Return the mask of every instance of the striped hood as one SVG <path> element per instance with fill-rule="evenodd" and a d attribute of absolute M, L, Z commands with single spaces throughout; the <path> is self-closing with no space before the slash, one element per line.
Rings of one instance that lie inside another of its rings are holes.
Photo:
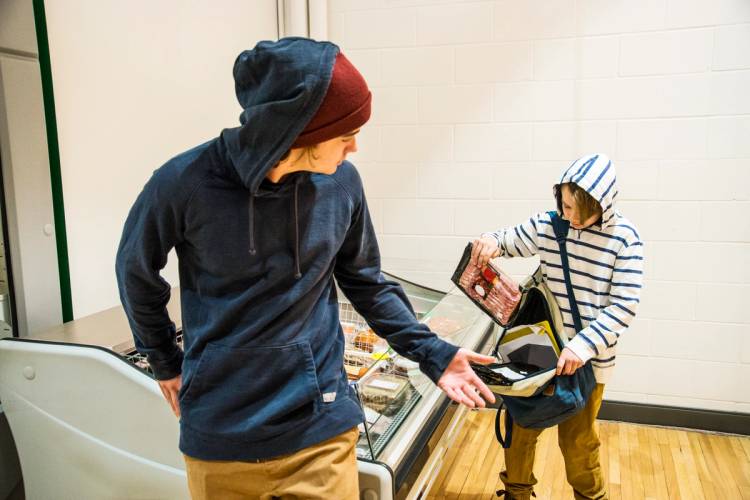
<path fill-rule="evenodd" d="M 614 224 L 615 208 L 615 203 L 618 193 L 615 168 L 611 160 L 605 154 L 592 154 L 581 157 L 577 160 L 565 171 L 560 180 L 559 184 L 574 183 L 594 197 L 599 203 L 602 209 L 602 227 L 606 228 Z"/>

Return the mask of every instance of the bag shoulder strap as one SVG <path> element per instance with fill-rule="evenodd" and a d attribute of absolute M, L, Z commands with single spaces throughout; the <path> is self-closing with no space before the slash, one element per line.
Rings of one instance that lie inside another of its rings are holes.
<path fill-rule="evenodd" d="M 566 290 L 569 299 L 576 332 L 580 332 L 583 328 L 582 323 L 578 309 L 576 300 L 570 277 L 568 257 L 566 245 L 567 236 L 569 231 L 569 221 L 564 219 L 555 211 L 550 211 L 549 213 L 556 239 L 560 249 L 560 256 L 565 280 Z"/>
<path fill-rule="evenodd" d="M 504 449 L 510 448 L 512 441 L 513 420 L 504 402 L 501 402 L 500 406 L 498 407 L 495 419 L 495 433 L 497 441 L 499 442 Z M 505 417 L 506 437 L 503 439 L 501 428 L 501 423 L 500 423 L 503 407 L 505 407 Z"/>
<path fill-rule="evenodd" d="M 582 330 L 582 324 L 570 277 L 568 258 L 566 243 L 567 237 L 569 230 L 569 222 L 558 215 L 556 211 L 549 212 L 556 240 L 560 248 L 561 261 L 563 269 L 567 294 L 569 298 L 575 328 L 577 333 Z M 503 448 L 510 448 L 512 441 L 513 418 L 503 402 L 497 410 L 495 421 L 495 430 L 496 438 Z M 504 406 L 506 407 L 505 420 L 506 435 L 504 439 L 501 430 L 501 413 Z"/>

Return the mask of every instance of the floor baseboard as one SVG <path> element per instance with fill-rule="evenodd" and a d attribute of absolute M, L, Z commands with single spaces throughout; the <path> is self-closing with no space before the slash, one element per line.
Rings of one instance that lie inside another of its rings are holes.
<path fill-rule="evenodd" d="M 750 435 L 750 414 L 666 406 L 604 400 L 598 416 L 599 419 L 634 423 L 686 428 L 745 435 Z"/>

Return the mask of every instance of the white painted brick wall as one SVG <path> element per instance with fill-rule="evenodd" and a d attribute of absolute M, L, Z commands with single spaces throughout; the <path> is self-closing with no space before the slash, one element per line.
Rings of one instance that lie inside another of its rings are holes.
<path fill-rule="evenodd" d="M 715 29 L 713 51 L 713 69 L 718 71 L 723 70 L 741 69 L 750 67 L 750 25 L 744 24 L 742 25 L 737 25 L 718 27 Z"/>
<path fill-rule="evenodd" d="M 658 190 L 654 197 L 663 200 L 701 200 L 705 201 L 730 200 L 747 200 L 750 192 L 747 180 L 747 173 L 750 169 L 750 159 L 744 160 L 732 160 L 712 159 L 710 160 L 661 160 L 658 170 Z M 712 173 L 710 182 L 706 182 L 708 172 Z"/>
<path fill-rule="evenodd" d="M 638 120 L 618 121 L 617 126 L 617 141 L 615 157 L 627 160 L 658 159 L 666 158 L 671 159 L 702 159 L 707 157 L 707 131 L 708 123 L 705 118 L 679 118 L 674 119 Z"/>
<path fill-rule="evenodd" d="M 719 116 L 708 119 L 708 153 L 710 158 L 750 158 L 750 141 L 747 140 L 750 135 L 750 116 Z"/>
<path fill-rule="evenodd" d="M 533 82 L 520 82 L 518 83 L 503 83 L 495 85 L 493 89 L 494 119 L 501 122 L 524 121 L 532 121 L 535 113 L 534 86 Z"/>
<path fill-rule="evenodd" d="M 341 45 L 350 48 L 374 48 L 412 46 L 416 45 L 416 9 L 389 9 L 387 10 L 377 10 L 355 11 L 346 13 L 343 18 L 343 40 L 337 40 Z M 341 19 L 337 17 L 334 21 Z"/>
<path fill-rule="evenodd" d="M 647 251 L 649 241 L 694 241 L 697 237 L 701 211 L 700 203 L 686 202 L 639 201 L 628 201 L 622 200 L 618 205 L 620 211 L 637 224 L 640 235 L 645 241 Z"/>
<path fill-rule="evenodd" d="M 658 30 L 664 28 L 665 18 L 666 0 L 578 0 L 576 8 L 577 18 L 577 33 L 581 35 L 590 35 Z"/>
<path fill-rule="evenodd" d="M 617 162 L 618 180 L 618 187 L 620 194 L 620 200 L 650 200 L 657 199 L 659 175 L 659 162 L 656 160 L 643 160 L 635 161 L 621 160 Z M 591 144 L 587 149 L 588 151 L 598 149 Z"/>
<path fill-rule="evenodd" d="M 453 143 L 452 129 L 448 126 L 437 127 L 433 126 L 415 126 L 395 126 L 383 127 L 381 131 L 381 144 L 380 159 L 384 161 L 444 161 L 452 157 Z"/>
<path fill-rule="evenodd" d="M 653 327 L 657 334 L 651 337 L 651 355 L 659 357 L 688 360 L 709 361 L 735 363 L 741 363 L 741 351 L 735 350 L 727 352 L 726 345 L 740 345 L 745 331 L 741 324 L 712 323 L 662 320 L 653 320 Z M 704 331 L 711 331 L 711 338 L 706 338 Z"/>
<path fill-rule="evenodd" d="M 573 36 L 575 32 L 575 0 L 529 0 L 521 2 L 514 0 L 495 1 L 494 20 L 496 40 L 530 40 Z M 544 15 L 538 14 L 544 11 Z"/>
<path fill-rule="evenodd" d="M 401 85 L 416 85 L 425 86 L 450 84 L 454 82 L 454 51 L 449 48 L 424 47 L 426 48 L 384 50 L 380 52 L 384 55 L 382 62 L 382 84 L 392 88 Z"/>
<path fill-rule="evenodd" d="M 483 83 L 530 80 L 533 72 L 533 42 L 517 42 L 511 43 L 474 45 L 469 47 L 465 46 L 459 46 L 455 47 L 456 69 L 455 78 L 457 83 Z"/>
<path fill-rule="evenodd" d="M 707 114 L 711 106 L 710 91 L 712 81 L 708 74 L 690 74 L 669 76 L 584 80 L 578 82 L 578 98 L 580 102 L 580 118 L 586 119 L 639 118 L 656 117 L 660 118 L 703 115 Z"/>
<path fill-rule="evenodd" d="M 750 71 L 727 71 L 713 74 L 711 81 L 711 114 L 718 115 L 726 115 L 749 114 L 750 108 Z"/>
<path fill-rule="evenodd" d="M 674 73 L 689 73 L 704 72 L 710 69 L 711 65 L 714 30 L 710 28 L 692 30 L 668 31 L 627 35 L 621 36 L 620 53 L 620 76 L 659 75 Z"/>
<path fill-rule="evenodd" d="M 717 26 L 750 22 L 750 3 L 744 0 L 667 0 L 667 12 L 665 28 L 682 28 L 698 26 Z"/>
<path fill-rule="evenodd" d="M 542 207 L 549 206 L 549 210 L 554 208 L 554 202 L 550 199 L 551 187 L 559 178 L 561 174 L 559 162 L 529 162 L 523 163 L 515 162 L 510 164 L 500 164 L 494 169 L 493 186 L 493 198 L 500 200 L 515 200 L 524 201 L 535 200 L 533 211 L 540 211 Z M 533 175 L 528 174 L 533 171 Z"/>
<path fill-rule="evenodd" d="M 419 90 L 418 104 L 419 122 L 427 124 L 442 123 L 488 123 L 492 121 L 492 106 L 487 104 L 492 102 L 492 87 L 488 85 L 463 85 L 448 87 L 425 87 Z"/>
<path fill-rule="evenodd" d="M 539 122 L 533 124 L 532 149 L 532 159 L 537 160 L 559 160 L 563 162 L 575 157 L 576 153 L 576 143 L 577 125 L 573 122 Z"/>
<path fill-rule="evenodd" d="M 532 108 L 533 112 L 532 119 L 535 121 L 554 120 L 571 120 L 575 118 L 577 101 L 575 81 L 571 80 L 557 81 L 534 82 L 532 93 Z"/>
<path fill-rule="evenodd" d="M 722 243 L 690 243 L 697 246 L 696 259 L 691 273 L 684 273 L 687 277 L 699 282 L 708 283 L 722 282 L 726 283 L 743 284 L 750 283 L 750 268 L 747 264 L 748 258 L 748 249 L 746 243 L 733 244 L 721 242 Z"/>
<path fill-rule="evenodd" d="M 446 162 L 441 163 L 429 162 L 418 166 L 419 197 L 429 199 L 467 199 L 471 200 L 484 199 L 489 199 L 493 197 L 492 183 L 486 181 L 492 178 L 493 167 L 491 164 Z"/>
<path fill-rule="evenodd" d="M 504 124 L 473 125 L 455 125 L 455 159 L 463 161 L 480 161 L 526 160 L 531 158 L 531 145 L 532 127 L 530 123 L 512 123 Z"/>
<path fill-rule="evenodd" d="M 416 166 L 412 163 L 356 163 L 365 187 L 365 193 L 368 198 L 373 200 L 386 198 L 391 199 L 416 198 L 417 191 L 416 184 Z"/>
<path fill-rule="evenodd" d="M 705 286 L 699 286 L 697 293 L 697 299 L 700 306 L 696 312 L 696 318 L 704 321 L 719 320 L 724 322 L 741 323 L 747 323 L 747 309 L 750 302 L 750 285 L 744 284 L 739 285 L 733 284 L 711 283 L 711 287 Z"/>
<path fill-rule="evenodd" d="M 416 88 L 410 87 L 377 87 L 372 89 L 372 99 L 379 103 L 380 105 L 371 110 L 371 125 L 387 125 L 402 124 L 409 125 L 415 123 L 418 117 L 417 96 L 418 92 Z"/>
<path fill-rule="evenodd" d="M 707 202 L 701 205 L 701 212 L 698 237 L 704 241 L 727 242 L 750 242 L 750 211 L 750 202 L 734 202 L 724 201 L 722 202 Z"/>
<path fill-rule="evenodd" d="M 570 161 L 592 150 L 608 153 L 617 163 L 621 211 L 637 225 L 646 245 L 646 283 L 637 320 L 619 342 L 618 365 L 605 397 L 609 399 L 750 413 L 750 391 L 740 382 L 750 379 L 750 322 L 747 311 L 750 300 L 750 82 L 750 0 L 425 0 L 331 0 L 328 31 L 360 69 L 373 89 L 373 118 L 358 137 L 359 152 L 352 157 L 363 177 L 386 269 L 429 286 L 447 289 L 453 268 L 467 241 L 482 232 L 517 223 L 536 212 L 554 208 L 550 188 Z M 517 279 L 534 270 L 537 260 L 506 260 L 506 270 Z"/>
<path fill-rule="evenodd" d="M 533 62 L 533 76 L 535 80 L 548 80 L 571 79 L 576 77 L 577 40 L 574 38 L 566 38 L 564 39 L 540 40 L 534 41 Z"/>
<path fill-rule="evenodd" d="M 648 356 L 652 354 L 652 325 L 655 320 L 637 318 L 632 322 L 628 332 L 627 338 L 622 341 L 618 341 L 618 355 Z"/>
<path fill-rule="evenodd" d="M 618 74 L 619 56 L 619 49 L 620 41 L 619 37 L 607 37 L 599 36 L 597 37 L 580 37 L 576 39 L 579 60 L 577 64 L 576 71 L 578 78 L 591 78 L 614 77 Z"/>
<path fill-rule="evenodd" d="M 418 9 L 417 19 L 417 44 L 422 45 L 446 45 L 485 42 L 492 41 L 492 14 L 493 6 L 491 2 L 474 2 L 469 9 L 460 4 L 450 5 L 435 5 Z"/>
<path fill-rule="evenodd" d="M 452 202 L 444 200 L 396 199 L 384 204 L 383 211 L 383 232 L 389 234 L 416 235 L 441 235 L 452 236 L 454 224 L 453 219 L 454 215 Z M 406 218 L 404 214 L 410 214 Z"/>

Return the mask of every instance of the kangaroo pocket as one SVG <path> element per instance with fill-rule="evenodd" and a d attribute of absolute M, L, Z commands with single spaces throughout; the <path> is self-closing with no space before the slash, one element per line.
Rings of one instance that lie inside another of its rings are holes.
<path fill-rule="evenodd" d="M 275 437 L 303 424 L 313 417 L 320 394 L 312 352 L 307 341 L 281 346 L 241 348 L 208 344 L 201 357 L 192 381 L 182 397 L 182 419 L 186 425 L 202 433 L 229 439 L 253 442 Z"/>

